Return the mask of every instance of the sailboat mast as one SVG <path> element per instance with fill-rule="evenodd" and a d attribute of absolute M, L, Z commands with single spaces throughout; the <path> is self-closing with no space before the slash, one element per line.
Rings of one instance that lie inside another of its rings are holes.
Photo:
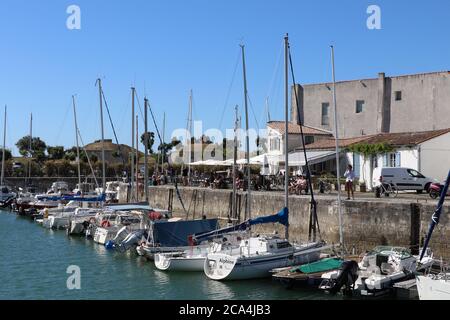
<path fill-rule="evenodd" d="M 188 173 L 188 181 L 190 181 L 191 175 L 191 166 L 190 164 L 192 160 L 192 115 L 193 95 L 193 91 L 191 88 L 190 93 L 189 103 L 188 120 L 188 127 L 189 135 L 188 148 L 189 152 Z"/>
<path fill-rule="evenodd" d="M 28 183 L 31 183 L 31 170 L 32 152 L 32 128 L 33 116 L 31 112 L 30 117 L 30 132 L 29 149 L 29 153 L 31 158 L 29 159 L 28 164 Z"/>
<path fill-rule="evenodd" d="M 4 181 L 4 175 L 5 157 L 6 138 L 6 123 L 7 111 L 7 107 L 5 104 L 4 115 L 4 125 L 3 142 L 2 159 L 1 178 L 0 184 L 3 185 Z"/>
<path fill-rule="evenodd" d="M 233 157 L 233 166 L 232 170 L 233 180 L 233 184 L 232 205 L 232 216 L 233 218 L 237 218 L 237 204 L 236 197 L 237 199 L 236 180 L 236 171 L 237 153 L 238 147 L 237 145 L 238 141 L 237 137 L 238 123 L 238 107 L 236 104 L 235 109 L 235 116 L 234 137 L 234 143 L 233 148 L 234 146 Z"/>
<path fill-rule="evenodd" d="M 77 187 L 81 188 L 81 178 L 80 159 L 79 143 L 78 134 L 78 130 L 77 119 L 75 101 L 75 97 L 76 96 L 72 95 L 73 109 L 74 116 L 74 120 L 76 139 L 77 157 L 78 176 L 78 180 L 79 186 Z"/>
<path fill-rule="evenodd" d="M 103 106 L 102 91 L 102 87 L 101 80 L 99 77 L 98 81 L 99 93 L 100 119 L 101 127 L 101 131 L 102 159 L 102 192 L 104 193 L 106 190 L 106 171 L 105 156 L 104 135 L 103 113 Z"/>
<path fill-rule="evenodd" d="M 134 187 L 134 155 L 135 141 L 134 137 L 135 133 L 134 121 L 135 115 L 135 88 L 133 87 L 131 88 L 132 92 L 132 119 L 131 124 L 132 122 L 131 137 L 132 142 L 131 157 L 131 166 L 130 170 L 131 186 L 130 195 L 131 193 L 131 199 L 135 198 L 134 197 L 134 191 L 133 193 Z"/>
<path fill-rule="evenodd" d="M 334 119 L 335 135 L 336 161 L 337 180 L 338 190 L 337 196 L 338 200 L 339 229 L 340 243 L 342 247 L 344 245 L 343 238 L 342 214 L 341 200 L 340 175 L 340 163 L 339 146 L 338 125 L 337 114 L 336 91 L 335 71 L 334 56 L 334 48 L 335 47 L 331 46 L 332 73 L 333 85 L 332 87 L 333 97 Z"/>
<path fill-rule="evenodd" d="M 149 199 L 148 186 L 148 137 L 149 139 L 148 132 L 148 100 L 146 97 L 144 100 L 144 126 L 145 126 L 144 130 L 145 134 L 144 143 L 145 146 L 144 151 L 144 180 L 145 196 L 145 200 L 148 204 Z"/>
<path fill-rule="evenodd" d="M 136 201 L 139 201 L 139 189 L 138 187 L 139 183 L 138 179 L 139 165 L 139 153 L 138 134 L 138 115 L 136 115 L 136 131 L 135 135 L 136 145 L 136 169 L 135 173 L 136 177 L 136 190 L 135 188 L 136 194 Z"/>
<path fill-rule="evenodd" d="M 162 136 L 162 147 L 161 151 L 162 157 L 161 166 L 161 170 L 164 174 L 164 166 L 165 150 L 165 146 L 164 148 L 165 142 L 165 131 L 166 119 L 166 115 L 164 111 L 163 115 L 163 119 Z"/>
<path fill-rule="evenodd" d="M 289 43 L 288 36 L 287 33 L 284 39 L 285 45 L 285 105 L 285 139 L 284 143 L 285 165 L 285 208 L 289 211 L 289 151 L 289 132 L 288 130 L 289 114 L 288 83 L 289 79 L 288 72 L 288 62 L 289 56 L 288 58 Z M 289 231 L 288 226 L 286 226 L 285 233 L 285 238 L 288 239 L 289 237 Z"/>
<path fill-rule="evenodd" d="M 250 207 L 251 199 L 251 178 L 250 157 L 249 134 L 249 127 L 248 106 L 248 102 L 247 93 L 248 95 L 247 86 L 246 72 L 245 57 L 245 52 L 244 45 L 241 45 L 242 55 L 243 72 L 244 90 L 244 103 L 245 107 L 246 127 L 246 145 L 247 179 L 247 196 L 246 209 L 247 219 L 251 219 L 251 205 Z"/>

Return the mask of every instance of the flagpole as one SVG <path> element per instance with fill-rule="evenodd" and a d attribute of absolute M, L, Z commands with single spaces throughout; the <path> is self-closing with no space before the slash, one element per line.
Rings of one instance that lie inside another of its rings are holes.
<path fill-rule="evenodd" d="M 336 163 L 337 181 L 338 190 L 337 191 L 338 210 L 339 224 L 339 233 L 340 245 L 344 248 L 343 236 L 342 215 L 341 197 L 340 178 L 340 159 L 339 144 L 338 127 L 336 95 L 336 84 L 335 75 L 334 52 L 334 47 L 330 46 L 331 50 L 332 70 L 332 76 L 333 84 L 332 88 L 333 96 L 334 120 L 335 138 Z"/>

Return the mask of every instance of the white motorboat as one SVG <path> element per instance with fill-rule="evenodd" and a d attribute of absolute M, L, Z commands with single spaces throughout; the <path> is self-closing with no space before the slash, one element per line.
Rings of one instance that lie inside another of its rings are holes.
<path fill-rule="evenodd" d="M 43 217 L 43 221 L 42 225 L 46 228 L 53 229 L 65 229 L 69 227 L 71 223 L 71 219 L 75 217 L 84 218 L 82 217 L 88 214 L 89 218 L 95 216 L 95 213 L 100 210 L 93 210 L 98 206 L 98 202 L 81 201 L 71 200 L 64 206 L 60 204 L 58 208 L 48 209 L 42 209 Z"/>
<path fill-rule="evenodd" d="M 376 296 L 390 293 L 395 283 L 414 278 L 416 271 L 423 268 L 431 265 L 433 261 L 431 251 L 427 251 L 431 254 L 425 258 L 424 264 L 418 264 L 418 257 L 412 255 L 409 250 L 403 247 L 383 246 L 378 246 L 371 251 L 364 255 L 355 270 L 346 269 L 342 269 L 329 272 L 322 275 L 322 283 L 319 288 L 327 291 L 334 292 L 339 291 L 342 286 L 346 286 L 347 292 L 353 291 L 357 294 L 365 296 Z M 345 273 L 350 273 L 354 283 L 348 283 L 349 277 Z"/>
<path fill-rule="evenodd" d="M 49 229 L 59 229 L 64 228 L 69 226 L 69 220 L 70 216 L 74 214 L 75 210 L 79 207 L 80 204 L 74 201 L 71 201 L 65 205 L 59 204 L 57 208 L 45 209 L 42 210 L 43 218 L 42 226 Z"/>
<path fill-rule="evenodd" d="M 95 188 L 93 183 L 83 182 L 85 183 L 77 183 L 75 188 L 72 192 L 73 194 L 78 195 L 82 195 L 85 197 L 94 197 L 99 195 L 102 194 L 97 192 L 96 193 Z"/>
<path fill-rule="evenodd" d="M 66 232 L 70 235 L 76 235 L 82 234 L 87 230 L 89 223 L 95 223 L 96 219 L 96 215 L 103 209 L 87 208 L 77 208 L 74 213 L 74 215 L 69 218 L 69 226 Z"/>
<path fill-rule="evenodd" d="M 395 283 L 412 277 L 417 268 L 417 260 L 406 248 L 400 247 L 376 247 L 373 251 L 365 255 L 359 265 L 359 276 L 355 284 L 355 289 L 362 295 L 373 295 L 384 290 L 393 288 L 392 287 Z"/>
<path fill-rule="evenodd" d="M 143 217 L 138 215 L 139 213 L 113 212 L 113 213 L 105 215 L 100 223 L 100 226 L 97 226 L 95 233 L 93 238 L 94 242 L 105 245 L 109 241 L 114 239 L 119 230 L 125 225 L 127 229 L 130 232 L 134 230 L 145 229 L 145 224 L 143 221 Z"/>
<path fill-rule="evenodd" d="M 421 300 L 450 300 L 450 273 L 441 273 L 436 275 L 428 274 L 430 275 L 418 276 L 416 278 L 416 283 L 420 301 Z"/>

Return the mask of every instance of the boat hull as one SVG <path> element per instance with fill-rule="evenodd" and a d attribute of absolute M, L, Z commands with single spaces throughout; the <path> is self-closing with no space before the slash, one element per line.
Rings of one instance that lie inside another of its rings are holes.
<path fill-rule="evenodd" d="M 191 257 L 179 257 L 163 254 L 155 254 L 154 259 L 154 263 L 156 268 L 163 271 L 191 272 L 202 272 L 204 267 L 204 263 L 206 258 L 205 256 Z"/>
<path fill-rule="evenodd" d="M 220 253 L 208 254 L 204 264 L 204 271 L 207 277 L 213 280 L 237 280 L 252 279 L 270 277 L 272 269 L 280 268 L 317 261 L 320 257 L 320 248 L 316 248 L 316 244 L 291 254 L 284 252 L 276 254 L 264 255 L 247 257 L 243 256 L 236 256 Z"/>
<path fill-rule="evenodd" d="M 141 256 L 145 257 L 150 260 L 154 260 L 156 254 L 168 254 L 176 252 L 181 252 L 189 250 L 193 249 L 192 248 L 191 246 L 175 247 L 160 247 L 154 246 L 156 247 L 145 245 L 147 246 L 139 245 L 141 246 L 137 246 L 136 250 L 139 256 Z M 201 245 L 197 247 L 205 250 L 210 246 L 207 245 Z"/>
<path fill-rule="evenodd" d="M 101 244 L 103 245 L 108 242 L 108 241 L 113 239 L 117 231 L 118 230 L 109 230 L 105 228 L 99 227 L 97 227 L 94 234 L 93 241 L 99 244 Z"/>
<path fill-rule="evenodd" d="M 450 300 L 450 282 L 445 280 L 441 279 L 436 280 L 426 276 L 418 276 L 416 279 L 417 288 L 420 300 Z"/>

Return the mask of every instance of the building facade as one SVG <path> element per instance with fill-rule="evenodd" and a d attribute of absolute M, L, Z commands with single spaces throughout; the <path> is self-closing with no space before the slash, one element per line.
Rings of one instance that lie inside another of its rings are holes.
<path fill-rule="evenodd" d="M 350 138 L 367 135 L 382 133 L 417 132 L 444 129 L 449 127 L 450 119 L 450 71 L 390 77 L 386 77 L 384 73 L 379 73 L 378 78 L 336 82 L 336 89 L 339 137 L 344 138 Z M 331 83 L 299 85 L 292 89 L 292 97 L 291 120 L 295 123 L 334 132 L 334 115 Z"/>
<path fill-rule="evenodd" d="M 340 139 L 339 143 L 342 151 L 341 156 L 341 173 L 343 173 L 347 164 L 353 165 L 355 173 L 360 182 L 364 181 L 368 189 L 372 190 L 373 174 L 373 170 L 378 167 L 401 167 L 413 169 L 420 172 L 427 177 L 433 178 L 441 182 L 445 180 L 450 169 L 450 129 L 443 129 L 433 131 L 401 133 L 384 133 L 348 139 Z M 386 144 L 392 147 L 392 151 L 387 153 L 382 153 L 366 157 L 361 154 L 348 151 L 348 148 L 357 144 Z M 310 145 L 306 147 L 308 151 L 322 151 L 327 150 L 331 151 L 335 150 L 335 143 L 334 139 L 326 139 Z M 324 159 L 325 161 L 312 167 L 319 175 L 321 170 L 334 173 L 336 164 L 334 160 L 330 160 Z"/>
<path fill-rule="evenodd" d="M 288 138 L 289 136 L 288 144 L 289 152 L 295 149 L 302 147 L 301 130 L 302 128 L 305 140 L 305 145 L 307 145 L 319 141 L 323 139 L 332 137 L 332 133 L 324 129 L 314 128 L 310 126 L 303 126 L 301 129 L 299 124 L 288 122 Z M 267 123 L 266 149 L 269 156 L 273 156 L 284 155 L 285 153 L 285 121 L 271 121 Z"/>

